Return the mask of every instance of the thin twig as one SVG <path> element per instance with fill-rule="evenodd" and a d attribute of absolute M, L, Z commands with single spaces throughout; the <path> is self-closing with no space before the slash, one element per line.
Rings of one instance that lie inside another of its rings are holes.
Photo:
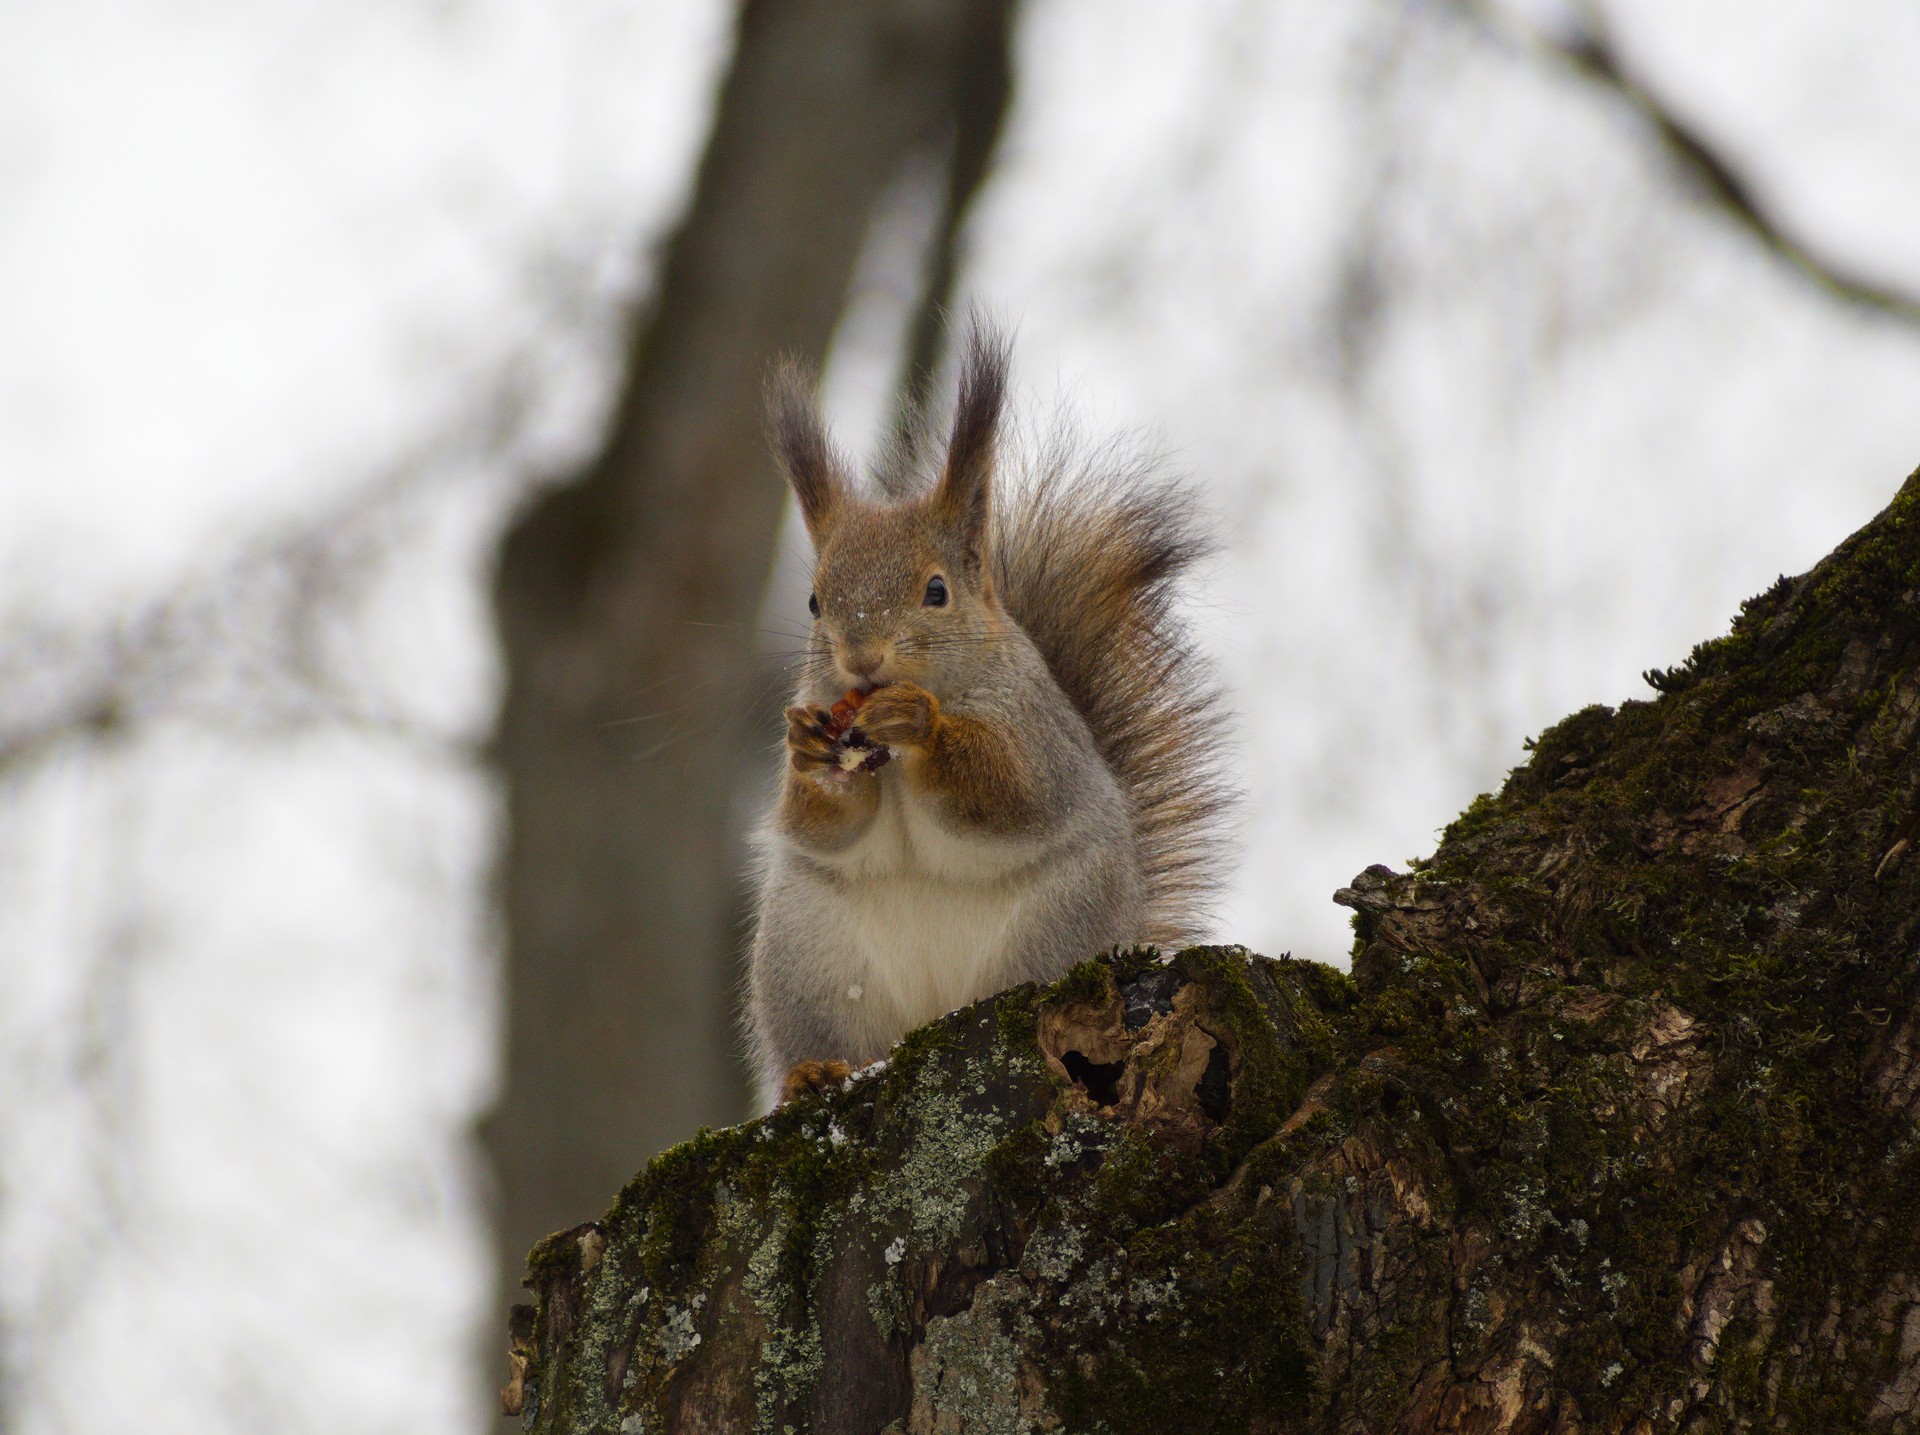
<path fill-rule="evenodd" d="M 1599 15 L 1587 6 L 1578 32 L 1562 38 L 1530 27 L 1520 30 L 1532 47 L 1621 98 L 1646 121 L 1680 171 L 1697 184 L 1701 192 L 1761 246 L 1802 273 L 1829 295 L 1849 305 L 1920 326 L 1920 297 L 1867 276 L 1791 233 L 1792 225 L 1769 202 L 1759 188 L 1691 122 L 1681 116 L 1628 69 Z M 1454 0 L 1477 21 L 1509 34 L 1520 28 L 1494 16 L 1483 0 Z"/>

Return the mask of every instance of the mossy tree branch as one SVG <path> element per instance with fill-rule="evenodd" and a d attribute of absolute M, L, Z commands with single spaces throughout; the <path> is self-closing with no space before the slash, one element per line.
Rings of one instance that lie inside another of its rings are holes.
<path fill-rule="evenodd" d="M 1748 603 L 1732 632 L 1653 680 L 1659 697 L 1578 713 L 1544 734 L 1498 795 L 1480 799 L 1409 874 L 1372 867 L 1338 898 L 1358 912 L 1354 974 L 1222 948 L 1190 949 L 1165 966 L 1137 953 L 1085 965 L 1052 990 L 1017 989 L 912 1034 L 885 1068 L 834 1094 L 675 1148 L 634 1179 L 603 1218 L 536 1248 L 515 1354 L 526 1424 L 535 1431 L 943 1432 L 1913 1430 L 1920 1422 L 1920 863 L 1909 854 L 1920 812 L 1920 474 L 1887 511 L 1812 572 Z"/>

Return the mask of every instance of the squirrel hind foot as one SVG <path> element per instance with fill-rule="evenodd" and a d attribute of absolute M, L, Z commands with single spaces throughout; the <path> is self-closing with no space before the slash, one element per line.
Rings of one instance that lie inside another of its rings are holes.
<path fill-rule="evenodd" d="M 853 1069 L 848 1062 L 836 1059 L 808 1060 L 797 1063 L 787 1074 L 782 1083 L 780 1101 L 781 1106 L 805 1094 L 825 1092 L 845 1083 L 850 1078 Z"/>

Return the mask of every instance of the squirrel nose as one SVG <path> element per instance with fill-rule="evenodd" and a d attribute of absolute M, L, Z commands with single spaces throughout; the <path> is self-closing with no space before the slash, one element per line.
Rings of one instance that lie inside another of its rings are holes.
<path fill-rule="evenodd" d="M 885 652 L 883 647 L 863 648 L 851 648 L 843 654 L 841 661 L 846 670 L 856 678 L 864 680 L 869 678 L 884 664 Z"/>

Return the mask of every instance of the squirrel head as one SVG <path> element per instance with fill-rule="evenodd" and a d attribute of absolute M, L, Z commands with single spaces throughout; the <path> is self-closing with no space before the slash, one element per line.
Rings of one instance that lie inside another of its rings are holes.
<path fill-rule="evenodd" d="M 1009 622 L 993 590 L 988 550 L 996 434 L 1004 394 L 1007 358 L 1004 342 L 977 329 L 970 338 L 953 425 L 939 481 L 925 494 L 891 501 L 869 500 L 855 491 L 848 466 L 828 437 L 807 375 L 791 365 L 778 372 L 770 396 L 774 444 L 816 551 L 814 585 L 810 600 L 814 656 L 809 670 L 823 694 L 854 686 L 865 691 L 889 682 L 912 681 L 938 694 L 962 680 Z"/>

